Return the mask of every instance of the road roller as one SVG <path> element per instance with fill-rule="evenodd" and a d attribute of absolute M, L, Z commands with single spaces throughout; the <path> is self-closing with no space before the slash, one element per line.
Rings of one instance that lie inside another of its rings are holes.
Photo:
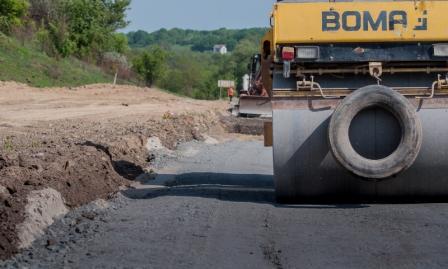
<path fill-rule="evenodd" d="M 266 132 L 271 134 L 273 151 L 275 188 L 277 200 L 283 202 L 338 200 L 412 200 L 443 199 L 448 197 L 448 21 L 447 17 L 448 1 L 390 0 L 342 0 L 290 0 L 275 2 L 270 21 L 271 27 L 261 43 L 261 67 L 264 71 L 263 83 L 268 85 L 272 111 L 272 124 Z"/>

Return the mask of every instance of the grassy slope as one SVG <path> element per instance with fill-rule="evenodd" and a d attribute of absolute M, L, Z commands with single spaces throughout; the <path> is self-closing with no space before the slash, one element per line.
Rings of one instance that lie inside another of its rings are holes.
<path fill-rule="evenodd" d="M 75 86 L 96 83 L 112 82 L 112 77 L 106 74 L 96 67 L 88 65 L 75 59 L 63 59 L 59 60 L 49 57 L 45 54 L 27 47 L 19 44 L 16 40 L 6 37 L 0 33 L 0 80 L 5 81 L 15 81 L 25 83 L 37 87 L 66 86 Z"/>

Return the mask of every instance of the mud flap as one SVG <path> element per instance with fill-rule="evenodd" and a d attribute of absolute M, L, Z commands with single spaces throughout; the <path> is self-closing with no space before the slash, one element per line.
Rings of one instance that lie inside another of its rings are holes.
<path fill-rule="evenodd" d="M 273 126 L 272 121 L 266 121 L 268 122 L 264 122 L 264 146 L 267 147 L 272 147 L 273 145 Z"/>

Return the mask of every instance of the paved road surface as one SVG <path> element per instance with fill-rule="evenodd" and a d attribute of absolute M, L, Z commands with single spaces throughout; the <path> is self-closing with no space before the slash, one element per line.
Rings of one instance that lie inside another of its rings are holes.
<path fill-rule="evenodd" d="M 183 147 L 184 156 L 179 160 L 171 161 L 155 182 L 144 182 L 143 188 L 123 192 L 125 197 L 118 199 L 106 213 L 90 224 L 76 223 L 68 230 L 65 220 L 50 229 L 50 235 L 36 243 L 35 249 L 23 255 L 14 266 L 71 268 L 289 268 L 448 268 L 448 204 L 388 205 L 279 205 L 274 203 L 272 184 L 272 158 L 270 149 L 264 149 L 259 141 L 246 142 L 236 141 L 218 145 L 190 144 Z M 163 181 L 172 187 L 163 189 L 153 187 Z M 48 243 L 49 238 L 57 243 L 55 248 Z M 41 247 L 46 241 L 49 246 Z"/>

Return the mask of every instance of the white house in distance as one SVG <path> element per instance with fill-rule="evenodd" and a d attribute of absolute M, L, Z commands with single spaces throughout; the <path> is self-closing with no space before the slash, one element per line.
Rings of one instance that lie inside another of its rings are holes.
<path fill-rule="evenodd" d="M 222 44 L 218 44 L 213 47 L 213 52 L 216 53 L 223 54 L 221 55 L 227 54 L 228 51 L 226 45 Z"/>

